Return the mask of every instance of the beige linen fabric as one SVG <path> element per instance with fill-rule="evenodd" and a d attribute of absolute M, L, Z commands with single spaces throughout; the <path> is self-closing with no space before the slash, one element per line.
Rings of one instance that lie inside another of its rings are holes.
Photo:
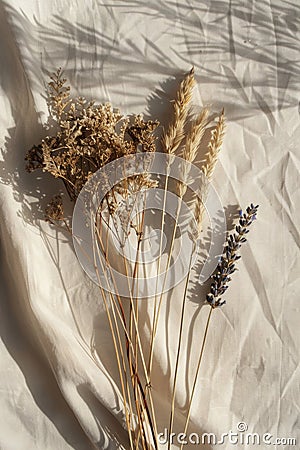
<path fill-rule="evenodd" d="M 126 440 L 122 424 L 123 416 L 112 344 L 104 309 L 97 289 L 83 272 L 75 256 L 69 238 L 42 222 L 39 210 L 61 185 L 44 174 L 28 175 L 24 170 L 24 153 L 45 134 L 41 126 L 48 119 L 43 87 L 48 73 L 61 66 L 70 82 L 74 93 L 102 101 L 110 101 L 124 113 L 142 112 L 167 123 L 172 100 L 179 78 L 194 64 L 197 82 L 194 104 L 211 105 L 216 112 L 224 106 L 228 122 L 226 138 L 214 178 L 214 184 L 228 215 L 252 201 L 260 205 L 259 216 L 249 236 L 249 243 L 242 250 L 243 257 L 226 296 L 227 306 L 214 312 L 192 412 L 191 431 L 220 434 L 236 430 L 237 423 L 244 421 L 252 433 L 270 433 L 275 437 L 296 437 L 299 443 L 299 244 L 299 143 L 300 139 L 299 116 L 299 6 L 297 1 L 200 1 L 116 0 L 66 1 L 11 0 L 0 3 L 0 82 L 0 145 L 2 149 L 0 178 L 1 236 L 1 320 L 0 365 L 1 395 L 0 448 L 4 450 L 63 450 L 116 449 Z M 177 341 L 182 285 L 165 298 L 155 354 L 153 392 L 159 414 L 159 432 L 168 425 L 168 408 Z M 206 286 L 186 304 L 188 317 L 177 399 L 178 408 L 185 408 L 208 311 L 203 304 Z M 204 448 L 247 448 L 244 444 L 234 445 L 227 442 L 222 446 L 208 446 Z M 175 426 L 176 433 L 182 431 L 183 419 L 179 414 Z M 142 312 L 147 315 L 152 306 L 145 304 Z M 279 445 L 273 448 L 299 448 Z M 145 325 L 144 340 L 149 339 Z"/>

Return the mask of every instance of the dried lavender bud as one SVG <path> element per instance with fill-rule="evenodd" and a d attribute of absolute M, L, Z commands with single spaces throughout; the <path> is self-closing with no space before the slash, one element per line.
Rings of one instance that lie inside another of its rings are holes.
<path fill-rule="evenodd" d="M 252 203 L 246 210 L 246 214 L 240 211 L 239 225 L 236 225 L 234 233 L 229 235 L 223 251 L 223 254 L 220 258 L 216 271 L 212 277 L 213 281 L 210 288 L 210 293 L 206 295 L 206 300 L 212 308 L 221 307 L 226 302 L 220 298 L 226 291 L 228 287 L 228 282 L 232 279 L 229 277 L 236 269 L 234 263 L 242 257 L 236 254 L 242 243 L 246 242 L 244 235 L 250 232 L 248 228 L 256 218 L 256 215 L 259 205 L 254 206 Z"/>

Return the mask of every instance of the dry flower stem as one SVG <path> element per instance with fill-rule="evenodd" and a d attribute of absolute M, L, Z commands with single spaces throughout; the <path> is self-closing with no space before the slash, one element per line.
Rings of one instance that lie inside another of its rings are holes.
<path fill-rule="evenodd" d="M 200 114 L 195 122 L 187 139 L 186 146 L 183 152 L 183 158 L 185 162 L 182 168 L 183 180 L 185 180 L 188 173 L 188 163 L 192 163 L 196 157 L 198 148 L 204 134 L 205 128 L 207 122 L 208 110 L 204 109 Z M 162 293 L 164 290 L 166 279 L 166 275 L 170 265 L 175 239 L 177 226 L 183 197 L 186 191 L 186 184 L 182 181 L 177 182 L 177 193 L 179 197 L 179 204 L 176 213 L 174 226 L 171 239 L 171 244 L 168 257 L 163 284 Z M 161 293 L 157 308 L 156 305 L 156 298 L 155 296 L 154 315 L 151 337 L 148 370 L 149 377 L 151 376 L 152 364 L 153 360 L 154 342 L 156 334 L 161 306 L 163 294 Z M 168 183 L 168 175 L 167 173 L 165 185 L 162 230 L 162 234 L 163 232 L 164 215 L 166 194 Z"/>
<path fill-rule="evenodd" d="M 213 280 L 210 290 L 206 297 L 206 301 L 211 306 L 207 321 L 199 357 L 191 393 L 184 431 L 185 434 L 187 431 L 190 417 L 192 402 L 194 397 L 195 389 L 201 364 L 203 357 L 204 349 L 207 337 L 208 330 L 213 309 L 220 307 L 226 303 L 221 299 L 228 287 L 228 284 L 231 280 L 231 276 L 236 270 L 235 263 L 240 257 L 237 253 L 241 246 L 241 244 L 246 242 L 247 240 L 245 236 L 249 231 L 250 226 L 256 218 L 258 207 L 258 205 L 255 206 L 251 203 L 246 209 L 246 213 L 240 212 L 239 224 L 235 228 L 235 232 L 229 235 L 217 268 L 214 275 L 211 277 Z"/>
<path fill-rule="evenodd" d="M 127 391 L 129 408 L 130 414 L 128 419 L 129 423 L 128 431 L 131 445 L 133 445 L 131 433 L 132 431 L 130 425 L 133 418 L 133 410 L 131 401 L 131 397 L 129 387 L 126 367 L 122 344 L 120 336 L 119 329 L 117 321 L 115 314 L 115 308 L 117 312 L 122 325 L 125 331 L 127 352 L 129 348 L 129 343 L 132 345 L 127 332 L 126 327 L 126 321 L 124 312 L 121 300 L 117 294 L 119 309 L 114 298 L 113 294 L 109 291 L 111 309 L 113 314 L 116 331 L 117 333 L 118 341 L 122 359 L 124 374 L 126 382 Z M 101 246 L 102 252 L 105 256 L 106 262 L 108 261 L 108 245 L 104 251 L 103 242 L 101 236 L 102 221 L 100 221 L 100 230 L 96 226 L 96 232 L 99 242 Z M 100 257 L 102 273 L 106 274 L 104 266 L 103 266 L 101 257 Z M 131 381 L 134 375 L 134 374 L 130 366 L 130 377 Z M 106 299 L 104 290 L 101 288 L 102 293 L 102 297 Z M 99 280 L 99 275 L 98 268 L 96 268 L 97 276 Z M 124 403 L 126 409 L 126 400 Z M 99 217 L 102 219 L 102 216 Z M 124 410 L 127 412 L 127 409 Z"/>
<path fill-rule="evenodd" d="M 143 399 L 143 403 L 142 407 L 146 409 L 146 416 L 148 420 L 154 442 L 155 448 L 157 448 L 156 437 L 157 436 L 155 415 L 154 411 L 154 407 L 152 397 L 150 392 L 149 398 L 151 410 L 151 415 L 148 407 L 147 402 L 146 394 L 145 394 L 140 380 L 132 360 L 132 354 L 135 358 L 135 351 L 132 353 L 128 353 L 129 366 L 134 368 L 134 372 L 132 376 L 134 384 L 136 378 L 138 385 L 141 394 Z M 132 315 L 132 321 L 136 335 L 138 347 L 145 376 L 147 385 L 149 384 L 149 380 L 147 375 L 147 371 L 139 334 L 137 320 L 134 305 L 134 301 L 130 284 L 129 283 L 129 274 L 127 261 L 123 253 L 123 261 L 125 270 L 125 274 L 127 279 L 130 296 L 130 307 Z M 130 332 L 130 326 L 128 332 L 131 340 L 133 335 L 133 331 Z M 132 391 L 136 393 L 136 388 Z M 136 402 L 138 398 L 136 395 Z M 141 424 L 142 427 L 142 421 Z"/>
<path fill-rule="evenodd" d="M 151 375 L 153 359 L 154 346 L 155 340 L 161 308 L 163 295 L 167 277 L 167 272 L 169 268 L 172 256 L 174 246 L 178 220 L 180 212 L 182 202 L 182 198 L 179 196 L 179 202 L 176 211 L 175 218 L 175 222 L 172 233 L 171 240 L 170 248 L 167 261 L 163 283 L 156 312 L 155 320 L 153 322 L 153 326 L 150 347 L 148 370 L 149 378 L 151 378 Z"/>
<path fill-rule="evenodd" d="M 147 440 L 145 440 L 145 432 L 141 412 L 145 407 L 146 411 L 145 417 L 149 420 L 149 425 L 152 431 L 153 430 L 149 409 L 146 403 L 146 399 L 145 395 L 143 391 L 142 385 L 139 379 L 135 365 L 135 364 L 132 360 L 130 351 L 127 345 L 127 354 L 129 363 L 129 367 L 131 371 L 130 378 L 133 384 L 133 391 L 135 399 L 136 408 L 139 426 L 143 436 L 142 442 L 143 448 L 147 445 Z M 105 256 L 107 262 L 107 266 L 110 267 L 108 263 L 107 255 L 104 249 L 102 242 L 102 238 L 100 236 L 100 241 L 102 249 L 102 252 Z M 128 340 L 127 342 L 131 344 L 131 348 L 133 348 L 132 342 L 130 334 L 126 330 L 126 335 Z M 143 399 L 142 406 L 140 405 L 139 400 L 139 392 Z M 99 231 L 96 227 L 96 232 L 99 237 Z M 120 297 L 119 299 L 119 303 L 122 304 Z M 111 273 L 113 280 L 114 281 L 113 275 Z M 153 436 L 156 436 L 153 431 Z M 138 386 L 139 391 L 137 391 Z M 104 267 L 101 268 L 104 270 Z M 114 283 L 116 288 L 115 281 Z"/>
<path fill-rule="evenodd" d="M 143 429 L 143 422 L 141 414 L 142 409 L 139 402 L 139 395 L 134 387 L 133 393 L 134 393 L 136 409 L 137 413 L 139 428 L 141 431 L 143 436 L 142 443 L 144 449 L 148 448 L 147 447 L 147 442 L 144 437 L 145 433 Z M 131 364 L 129 364 L 130 372 L 131 370 L 130 377 L 133 384 L 138 377 L 136 372 L 134 363 L 131 360 Z M 105 256 L 107 262 L 107 266 L 110 267 L 108 263 L 108 256 L 105 251 L 103 245 L 101 236 L 99 236 L 99 231 L 96 227 L 96 232 L 99 237 L 99 241 L 102 249 L 102 252 Z M 130 354 L 129 349 L 129 342 L 133 349 L 133 346 L 127 331 L 126 329 L 126 338 L 127 356 L 129 357 Z M 123 310 L 122 303 L 120 298 L 118 295 L 119 304 Z M 138 382 L 139 389 L 142 389 L 141 383 Z M 125 317 L 126 316 L 122 315 L 124 319 L 125 327 L 126 327 Z M 131 409 L 132 413 L 132 419 L 133 417 L 133 410 L 130 402 Z M 114 306 L 118 309 L 115 303 L 113 298 Z M 130 400 L 130 395 L 128 392 L 129 398 Z M 113 297 L 112 295 L 110 292 L 110 296 Z M 104 268 L 102 265 L 102 271 Z M 115 282 L 114 284 L 116 289 Z M 99 217 L 102 218 L 102 216 Z"/>
<path fill-rule="evenodd" d="M 156 450 L 157 448 L 157 441 L 156 439 L 157 433 L 155 432 L 156 428 L 156 424 L 154 408 L 151 392 L 149 392 L 149 399 L 151 410 L 151 416 L 147 404 L 147 394 L 149 390 L 147 390 L 145 394 L 139 379 L 137 378 L 142 395 L 144 403 L 145 409 L 146 409 L 153 440 Z M 140 338 L 136 316 L 133 301 L 132 292 L 130 292 L 130 305 L 132 312 L 133 323 L 135 327 L 135 329 L 140 356 L 145 377 L 147 387 L 150 383 L 148 375 L 141 343 Z M 129 278 L 128 271 L 127 262 L 124 257 L 125 273 L 128 280 Z M 129 280 L 128 284 L 130 290 Z M 134 376 L 137 376 L 136 372 Z M 152 420 L 150 419 L 152 414 Z"/>
<path fill-rule="evenodd" d="M 214 308 L 210 307 L 209 315 L 208 316 L 205 329 L 203 338 L 199 357 L 198 361 L 192 389 L 190 398 L 189 403 L 186 419 L 184 430 L 184 433 L 186 433 L 188 428 L 190 417 L 191 411 L 192 401 L 194 397 L 196 385 L 197 384 L 198 376 L 203 356 L 206 341 L 212 312 Z M 181 444 L 180 450 L 182 450 L 183 446 Z"/>
<path fill-rule="evenodd" d="M 99 281 L 99 286 L 102 296 L 105 307 L 108 320 L 112 336 L 115 351 L 116 355 L 121 385 L 125 412 L 127 428 L 131 447 L 131 449 L 134 449 L 132 439 L 130 421 L 127 408 L 127 400 L 124 382 L 121 365 L 119 350 L 120 349 L 123 366 L 123 369 L 126 375 L 126 368 L 119 331 L 115 314 L 113 311 L 113 316 L 115 324 L 115 329 L 114 327 L 109 308 L 106 298 L 106 294 L 104 290 L 101 285 L 99 272 L 95 257 L 95 247 L 94 249 L 94 265 L 97 277 Z M 119 348 L 117 344 L 116 333 L 117 333 Z M 111 307 L 114 312 L 113 304 L 111 301 Z M 103 273 L 105 273 L 104 267 L 102 267 Z M 132 407 L 128 406 L 130 407 L 132 413 Z"/>
<path fill-rule="evenodd" d="M 134 294 L 134 290 L 136 286 L 136 288 L 137 294 L 138 292 L 138 287 L 139 265 L 139 255 L 144 231 L 143 230 L 144 226 L 145 212 L 145 208 L 143 208 L 142 215 L 142 219 L 140 223 L 138 225 L 138 244 L 137 248 L 135 265 L 133 275 L 132 291 Z M 135 350 L 136 368 L 138 372 L 138 352 L 137 331 L 135 334 Z M 136 310 L 137 326 L 138 328 L 139 315 L 138 300 L 138 296 L 136 299 Z M 144 195 L 144 205 L 145 203 L 145 193 Z M 138 219 L 140 215 L 141 214 L 138 214 Z"/>
<path fill-rule="evenodd" d="M 130 332 L 131 340 L 135 342 L 134 348 L 135 370 L 138 374 L 138 339 L 137 334 L 139 333 L 138 326 L 139 315 L 138 304 L 138 298 L 135 298 L 135 306 L 136 310 L 135 311 L 136 317 L 137 329 L 134 334 L 133 325 L 132 314 L 132 304 L 130 301 L 130 317 L 129 321 L 130 325 Z M 131 291 L 132 295 L 134 293 L 136 276 L 138 276 L 139 255 L 142 237 L 142 230 L 139 223 L 136 226 L 136 233 L 138 240 L 137 246 L 135 263 L 133 273 L 133 277 Z M 133 388 L 135 391 L 137 396 L 139 395 L 136 377 L 133 379 L 134 384 Z M 140 429 L 136 441 L 136 447 L 138 450 L 139 440 L 139 436 L 141 435 Z M 143 414 L 141 410 L 141 419 L 143 422 Z M 137 214 L 137 219 L 139 219 L 139 214 Z M 144 439 L 143 434 L 141 439 Z M 145 442 L 148 442 L 147 438 Z M 135 333 L 135 338 L 133 337 Z"/>
<path fill-rule="evenodd" d="M 174 377 L 171 400 L 171 411 L 170 415 L 169 428 L 168 430 L 169 436 L 172 436 L 174 420 L 175 410 L 175 402 L 177 382 L 179 362 L 180 353 L 181 349 L 182 338 L 184 318 L 186 302 L 186 296 L 191 272 L 192 258 L 196 247 L 195 244 L 191 253 L 189 264 L 188 273 L 186 279 L 184 292 L 182 305 L 179 332 L 176 360 L 175 367 Z M 169 438 L 168 443 L 168 450 L 170 450 L 171 441 Z"/>
<path fill-rule="evenodd" d="M 163 203 L 162 217 L 161 226 L 161 232 L 159 248 L 159 255 L 157 267 L 157 274 L 156 281 L 155 294 L 153 314 L 151 334 L 150 343 L 150 349 L 148 362 L 147 369 L 149 378 L 151 378 L 151 373 L 153 360 L 154 342 L 156 332 L 155 331 L 156 323 L 158 319 L 157 317 L 158 311 L 160 307 L 158 309 L 157 302 L 158 298 L 157 297 L 158 281 L 160 272 L 161 264 L 161 255 L 163 239 L 164 227 L 165 218 L 166 198 L 167 189 L 168 185 L 169 173 L 168 171 L 165 178 L 164 192 Z"/>
<path fill-rule="evenodd" d="M 192 68 L 182 81 L 177 92 L 174 102 L 174 116 L 172 122 L 164 133 L 162 139 L 163 150 L 170 155 L 174 154 L 179 147 L 184 137 L 184 128 L 188 114 L 189 105 L 192 98 L 192 94 L 195 83 L 194 72 L 194 68 Z M 157 295 L 155 295 L 152 327 L 150 345 L 150 349 L 148 365 L 148 373 L 150 377 L 152 367 L 154 344 L 155 335 L 158 321 L 158 317 L 161 305 L 157 306 Z M 166 198 L 166 194 L 168 186 L 169 174 L 167 171 L 165 182 L 161 228 L 161 234 L 159 250 L 159 255 L 161 254 L 162 246 L 162 241 L 164 229 Z M 156 287 L 155 291 L 157 292 L 158 284 L 158 279 L 161 263 L 161 257 L 158 261 Z M 161 304 L 161 299 L 159 303 Z"/>

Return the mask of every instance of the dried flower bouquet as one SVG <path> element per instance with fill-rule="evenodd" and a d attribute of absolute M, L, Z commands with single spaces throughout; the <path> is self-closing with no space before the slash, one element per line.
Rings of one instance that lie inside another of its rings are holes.
<path fill-rule="evenodd" d="M 155 132 L 159 124 L 157 120 L 145 121 L 141 115 L 124 117 L 108 103 L 101 105 L 87 101 L 83 98 L 73 99 L 60 69 L 53 75 L 48 85 L 48 103 L 50 114 L 55 123 L 52 133 L 26 153 L 27 170 L 31 172 L 40 169 L 62 180 L 69 198 L 75 202 L 97 173 L 116 160 L 123 167 L 125 176 L 112 186 L 103 176 L 102 181 L 109 186 L 92 216 L 94 254 L 92 258 L 102 300 L 105 306 L 119 372 L 120 392 L 124 408 L 124 421 L 128 434 L 128 448 L 133 449 L 159 449 L 156 408 L 153 398 L 152 373 L 156 338 L 164 292 L 168 289 L 166 273 L 171 270 L 185 197 L 189 197 L 188 208 L 191 214 L 188 227 L 191 244 L 184 280 L 184 288 L 179 325 L 177 352 L 170 396 L 169 435 L 173 432 L 176 404 L 176 391 L 179 374 L 179 361 L 182 347 L 187 298 L 194 255 L 201 235 L 205 210 L 205 203 L 225 132 L 225 117 L 223 109 L 216 122 L 212 124 L 207 107 L 192 118 L 190 106 L 195 79 L 193 68 L 183 79 L 179 86 L 173 105 L 173 115 L 161 138 L 163 152 L 168 157 L 164 176 L 156 176 L 150 171 L 151 155 L 157 153 L 157 146 Z M 223 252 L 213 273 L 211 286 L 205 301 L 210 307 L 187 408 L 183 412 L 186 418 L 184 428 L 185 434 L 188 429 L 192 405 L 209 327 L 213 310 L 225 303 L 223 299 L 240 255 L 237 254 L 256 215 L 258 206 L 250 205 L 240 216 L 238 223 L 225 242 Z M 152 265 L 155 276 L 150 338 L 147 348 L 142 344 L 139 291 L 146 241 L 149 237 L 146 231 L 152 225 L 146 210 L 147 195 L 160 186 L 164 195 L 160 198 L 159 236 L 156 240 L 158 257 Z M 45 211 L 45 219 L 55 225 L 63 226 L 72 235 L 71 219 L 65 215 L 62 196 L 58 193 L 49 203 Z M 197 194 L 190 192 L 192 168 L 205 134 L 210 133 L 205 156 L 200 169 L 202 176 L 197 181 Z M 113 247 L 114 239 L 124 251 L 119 254 L 119 269 L 128 281 L 128 294 L 124 297 L 114 276 Z M 163 239 L 166 234 L 166 218 L 169 191 L 176 195 L 177 201 L 172 223 L 168 230 L 168 247 L 163 247 Z M 126 172 L 126 163 L 145 155 L 142 170 Z M 180 176 L 175 181 L 170 167 L 178 156 Z M 134 248 L 134 256 L 130 260 L 124 249 Z M 110 282 L 111 290 L 103 288 L 103 277 Z"/>

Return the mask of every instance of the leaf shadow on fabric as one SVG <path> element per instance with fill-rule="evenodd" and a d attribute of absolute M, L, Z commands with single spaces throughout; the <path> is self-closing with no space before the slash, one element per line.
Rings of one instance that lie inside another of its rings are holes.
<path fill-rule="evenodd" d="M 201 2 L 191 5 L 181 2 L 166 1 L 163 6 L 160 1 L 144 2 L 133 0 L 129 2 L 123 0 L 118 3 L 119 11 L 134 12 L 138 15 L 147 14 L 153 24 L 163 19 L 168 26 L 165 35 L 170 43 L 166 48 L 167 56 L 173 58 L 173 65 L 181 61 L 181 67 L 194 65 L 199 82 L 205 93 L 205 85 L 214 80 L 217 87 L 214 93 L 215 99 L 220 98 L 219 105 L 224 106 L 230 120 L 244 119 L 261 111 L 272 119 L 274 112 L 298 104 L 299 100 L 297 94 L 299 90 L 300 64 L 298 53 L 298 39 L 296 31 L 299 27 L 299 16 L 296 5 L 289 4 L 267 4 L 265 9 L 249 5 L 238 5 L 231 1 Z M 232 101 L 223 101 L 223 90 L 231 87 Z M 110 6 L 109 1 L 102 6 Z M 155 49 L 160 48 L 157 42 Z M 173 25 L 179 23 L 178 27 Z"/>
<path fill-rule="evenodd" d="M 100 31 L 93 26 L 87 27 L 78 23 L 73 23 L 57 15 L 51 18 L 51 26 L 37 23 L 31 25 L 31 36 L 36 35 L 41 44 L 47 48 L 46 58 L 48 67 L 53 64 L 65 67 L 65 75 L 77 89 L 93 96 L 93 89 L 101 90 L 104 97 L 117 96 L 122 92 L 126 97 L 125 107 L 133 108 L 142 104 L 146 87 L 154 76 L 169 76 L 182 69 L 188 70 L 193 64 L 205 97 L 205 85 L 214 80 L 217 86 L 215 96 L 218 108 L 224 106 L 230 121 L 251 117 L 261 110 L 272 120 L 273 112 L 299 103 L 294 94 L 299 90 L 299 78 L 300 72 L 299 61 L 295 58 L 298 45 L 294 31 L 298 25 L 297 15 L 293 16 L 291 8 L 280 5 L 273 5 L 271 11 L 264 12 L 222 1 L 209 5 L 200 3 L 190 8 L 183 3 L 165 2 L 163 7 L 159 2 L 120 2 L 113 8 L 111 4 L 96 3 L 97 11 L 112 14 L 119 9 L 125 8 L 128 13 L 132 10 L 146 13 L 150 21 L 164 20 L 169 26 L 166 34 L 169 38 L 168 43 L 155 44 L 143 35 L 147 50 L 146 55 L 140 45 L 132 39 L 130 33 L 125 33 L 117 22 L 113 22 L 110 30 Z M 16 16 L 14 21 L 22 29 L 28 29 L 28 20 L 11 9 L 9 14 Z M 214 18 L 209 33 L 214 39 L 207 40 L 208 24 L 200 18 L 206 14 Z M 36 64 L 31 64 L 33 78 L 41 90 L 41 83 Z M 223 91 L 230 87 L 233 94 L 232 102 L 223 100 Z M 30 56 L 32 62 L 36 61 L 36 41 L 32 38 Z M 75 57 L 78 53 L 85 64 L 78 72 L 75 64 Z M 178 27 L 171 26 L 174 19 L 182 25 Z M 252 65 L 261 67 L 259 71 L 251 70 Z M 273 16 L 273 24 L 268 15 Z M 76 46 L 79 39 L 80 49 Z M 98 60 L 98 51 L 102 53 Z M 108 93 L 106 85 L 110 86 Z"/>
<path fill-rule="evenodd" d="M 98 55 L 91 51 L 89 44 L 93 38 L 98 46 L 105 49 L 105 57 L 101 63 L 103 72 L 105 72 L 104 63 L 108 63 L 116 69 L 116 75 L 110 82 L 113 94 L 117 96 L 121 84 L 128 82 L 136 91 L 144 85 L 143 78 L 146 72 L 157 73 L 164 75 L 174 74 L 174 69 L 166 65 L 165 52 L 156 47 L 152 47 L 153 53 L 149 62 L 143 58 L 139 50 L 129 38 L 124 48 L 117 43 L 116 36 L 106 36 L 99 31 L 91 30 L 78 24 L 73 24 L 58 16 L 54 20 L 55 30 L 36 24 L 37 29 L 48 44 L 53 53 L 50 59 L 55 65 L 65 61 L 65 46 L 68 41 L 67 36 L 75 37 L 68 44 L 69 61 L 71 65 L 75 62 L 77 36 L 84 44 L 80 53 L 82 60 L 92 63 Z M 25 76 L 20 79 L 4 78 L 2 82 L 3 87 L 11 101 L 12 109 L 17 127 L 11 130 L 11 136 L 7 143 L 7 150 L 4 156 L 5 162 L 2 168 L 1 177 L 3 181 L 14 186 L 14 193 L 18 196 L 18 201 L 21 205 L 21 213 L 24 220 L 31 221 L 42 217 L 40 205 L 45 193 L 57 193 L 58 184 L 45 175 L 39 176 L 25 175 L 23 171 L 23 160 L 13 149 L 20 150 L 30 146 L 33 142 L 37 142 L 44 132 L 40 124 L 40 118 L 35 111 L 33 99 L 30 95 L 30 89 Z M 75 67 L 66 70 L 66 74 L 79 89 L 81 84 L 86 90 L 96 88 L 99 84 L 99 75 L 91 77 L 88 69 L 81 69 L 79 76 Z M 236 78 L 235 74 L 227 70 L 224 76 L 220 73 L 215 73 L 204 67 L 205 75 L 201 75 L 203 85 L 209 82 L 213 74 L 223 87 L 228 82 L 242 94 L 244 88 Z M 161 114 L 161 124 L 165 124 L 170 104 L 163 99 L 159 105 L 159 91 L 156 97 L 150 95 L 147 114 Z M 257 105 L 250 102 L 244 109 L 234 105 L 235 109 L 234 113 L 229 109 L 232 119 L 252 114 Z M 26 64 L 31 67 L 32 73 L 33 86 L 40 86 L 40 75 L 35 64 Z M 164 97 L 166 90 L 170 89 L 173 93 L 177 79 L 166 80 L 166 85 L 162 87 L 160 94 Z M 130 106 L 143 103 L 142 96 L 136 92 L 136 96 L 128 94 L 130 101 Z M 14 90 L 16 85 L 29 96 L 20 103 L 20 97 L 15 94 Z M 20 24 L 19 34 L 26 23 L 26 18 L 19 16 L 15 22 Z M 18 61 L 15 68 L 16 74 L 25 72 Z M 35 43 L 33 42 L 29 58 L 35 59 Z M 127 2 L 128 8 L 137 6 L 137 2 Z M 168 324 L 169 316 L 167 312 L 166 321 L 166 333 L 168 337 Z M 190 62 L 186 60 L 181 55 L 181 60 L 190 66 Z M 171 308 L 171 299 L 169 295 L 167 308 Z M 27 196 L 33 197 L 36 201 L 27 201 Z M 10 14 L 17 16 L 17 12 L 10 9 Z M 170 378 L 170 373 L 166 373 L 166 379 Z M 169 15 L 169 9 L 162 14 Z M 195 24 L 192 20 L 191 24 L 195 29 Z M 102 91 L 105 92 L 104 81 Z M 161 108 L 165 105 L 165 113 Z M 155 10 L 153 14 L 160 13 Z M 11 58 L 7 53 L 6 58 Z M 167 2 L 168 7 L 172 3 Z M 7 172 L 9 166 L 11 171 Z M 271 111 L 276 107 L 272 106 Z"/>

